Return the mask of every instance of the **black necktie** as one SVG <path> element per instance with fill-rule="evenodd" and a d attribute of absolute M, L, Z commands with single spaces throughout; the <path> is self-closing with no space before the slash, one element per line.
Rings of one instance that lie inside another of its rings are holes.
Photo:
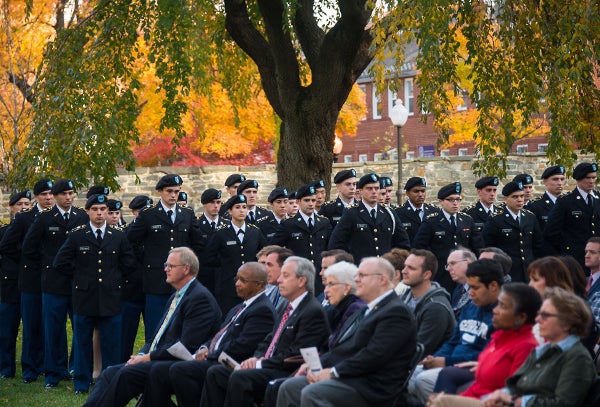
<path fill-rule="evenodd" d="M 216 223 L 215 222 L 211 222 L 211 229 L 214 231 L 216 227 Z"/>
<path fill-rule="evenodd" d="M 313 225 L 312 218 L 309 218 L 308 221 L 308 226 L 310 231 L 314 230 L 313 229 Z"/>
<path fill-rule="evenodd" d="M 488 216 L 491 217 L 493 213 L 491 209 L 489 210 L 488 211 Z"/>
<path fill-rule="evenodd" d="M 66 223 L 68 223 L 69 217 L 69 212 L 65 212 L 63 216 Z"/>
<path fill-rule="evenodd" d="M 253 223 L 255 222 L 254 212 L 252 210 L 250 213 L 249 211 L 250 222 Z"/>
<path fill-rule="evenodd" d="M 453 214 L 450 218 L 450 223 L 451 227 L 454 232 L 456 231 L 456 224 L 455 219 Z"/>
<path fill-rule="evenodd" d="M 101 244 L 103 239 L 102 236 L 102 231 L 101 229 L 97 229 L 96 232 L 97 237 L 96 235 L 96 237 L 99 244 Z"/>
<path fill-rule="evenodd" d="M 371 209 L 370 214 L 373 221 L 374 223 L 376 219 L 376 213 L 375 209 Z"/>
<path fill-rule="evenodd" d="M 593 199 L 590 193 L 588 193 L 587 200 L 587 204 L 589 208 L 593 208 Z"/>
<path fill-rule="evenodd" d="M 167 213 L 169 219 L 171 223 L 173 223 L 173 219 L 172 218 L 173 212 L 172 210 L 168 210 Z"/>

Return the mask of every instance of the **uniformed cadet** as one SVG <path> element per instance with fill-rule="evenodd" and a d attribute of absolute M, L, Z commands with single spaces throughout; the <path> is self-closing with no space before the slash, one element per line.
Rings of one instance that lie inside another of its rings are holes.
<path fill-rule="evenodd" d="M 109 188 L 105 186 L 101 185 L 94 185 L 90 187 L 86 193 L 86 199 L 93 195 L 102 194 L 108 196 L 110 192 Z"/>
<path fill-rule="evenodd" d="M 511 181 L 504 186 L 502 190 L 505 206 L 499 210 L 495 214 L 485 225 L 483 229 L 483 237 L 485 245 L 502 249 L 512 258 L 512 265 L 510 275 L 513 282 L 527 282 L 526 268 L 536 258 L 543 256 L 543 238 L 537 219 L 533 213 L 524 208 L 524 188 L 522 183 Z"/>
<path fill-rule="evenodd" d="M 22 253 L 27 262 L 34 262 L 41 267 L 41 276 L 43 321 L 45 333 L 45 350 L 44 359 L 45 381 L 47 388 L 57 387 L 60 380 L 70 377 L 68 366 L 68 350 L 67 345 L 66 322 L 67 314 L 72 318 L 72 303 L 71 280 L 66 276 L 56 271 L 53 266 L 55 255 L 66 239 L 67 232 L 90 221 L 88 216 L 83 209 L 72 206 L 76 194 L 73 182 L 67 179 L 59 179 L 54 183 L 51 191 L 57 204 L 53 208 L 43 210 L 36 218 L 24 239 Z M 74 338 L 71 353 L 77 345 Z"/>
<path fill-rule="evenodd" d="M 379 183 L 379 177 L 373 173 L 362 176 L 357 184 L 357 188 L 361 191 L 362 201 L 346 209 L 339 222 L 333 230 L 327 249 L 342 249 L 352 254 L 356 263 L 359 264 L 362 258 L 372 256 L 380 256 L 395 247 L 408 249 L 410 245 L 408 237 L 397 216 L 392 210 L 384 206 L 378 205 Z"/>
<path fill-rule="evenodd" d="M 449 253 L 460 245 L 476 253 L 484 245 L 481 233 L 475 228 L 473 220 L 469 215 L 460 212 L 460 207 L 462 187 L 459 181 L 441 187 L 437 195 L 439 205 L 441 209 L 436 212 L 426 216 L 415 237 L 413 248 L 429 250 L 436 254 L 438 261 L 438 270 L 435 277 L 436 281 L 449 292 L 453 292 L 455 285 L 445 267 Z"/>
<path fill-rule="evenodd" d="M 298 210 L 299 209 L 298 204 L 296 197 L 296 191 L 293 191 L 289 193 L 286 208 L 287 217 L 291 217 L 295 216 Z"/>
<path fill-rule="evenodd" d="M 73 334 L 77 345 L 74 352 L 74 389 L 76 394 L 87 393 L 92 382 L 92 339 L 94 327 L 98 328 L 103 367 L 119 364 L 121 356 L 121 288 L 124 277 L 133 271 L 136 265 L 135 258 L 132 248 L 123 231 L 119 228 L 108 224 L 106 220 L 108 210 L 106 194 L 93 194 L 86 200 L 85 209 L 90 219 L 89 222 L 70 231 L 66 240 L 55 257 L 54 268 L 72 281 L 73 313 Z"/>
<path fill-rule="evenodd" d="M 594 191 L 598 166 L 594 163 L 583 162 L 577 165 L 573 172 L 573 177 L 576 181 L 576 188 L 568 194 L 558 198 L 548 217 L 548 222 L 544 231 L 544 239 L 551 247 L 555 255 L 560 255 L 564 254 L 573 256 L 584 267 L 584 251 L 587 240 L 591 237 L 600 235 L 600 197 Z"/>
<path fill-rule="evenodd" d="M 261 208 L 257 206 L 258 190 L 259 186 L 257 180 L 249 180 L 247 179 L 238 186 L 237 193 L 245 195 L 247 200 L 247 215 L 246 222 L 254 224 L 256 223 L 256 220 L 268 215 L 268 211 Z"/>
<path fill-rule="evenodd" d="M 225 184 L 224 184 L 228 198 L 232 197 L 237 195 L 237 189 L 241 183 L 245 181 L 246 177 L 242 174 L 230 174 L 226 179 Z M 219 215 L 222 217 L 228 218 L 227 216 L 227 212 L 221 205 L 221 209 Z"/>
<path fill-rule="evenodd" d="M 299 211 L 295 217 L 285 220 L 280 224 L 275 235 L 268 243 L 288 248 L 297 256 L 304 257 L 311 261 L 316 268 L 320 267 L 321 263 L 321 252 L 326 250 L 332 228 L 330 222 L 326 217 L 317 215 L 315 211 L 316 189 L 311 183 L 300 187 L 296 192 L 296 196 L 299 202 Z M 320 279 L 315 279 L 314 295 L 318 296 L 324 289 Z"/>
<path fill-rule="evenodd" d="M 356 190 L 356 171 L 353 169 L 339 171 L 334 177 L 334 181 L 338 194 L 337 199 L 324 203 L 318 213 L 323 216 L 327 217 L 330 221 L 333 228 L 336 225 L 340 219 L 345 208 L 354 205 L 356 201 L 354 198 Z"/>
<path fill-rule="evenodd" d="M 478 232 L 481 232 L 485 223 L 491 218 L 495 210 L 494 203 L 496 199 L 497 189 L 499 182 L 498 177 L 494 176 L 479 178 L 475 185 L 479 199 L 476 203 L 463 209 L 462 212 L 468 214 L 473 219 L 474 225 Z"/>
<path fill-rule="evenodd" d="M 193 210 L 188 207 L 181 207 L 176 203 L 183 181 L 179 175 L 173 174 L 167 174 L 160 179 L 156 185 L 156 189 L 160 196 L 159 202 L 153 206 L 144 208 L 131 226 L 127 234 L 136 254 L 141 255 L 139 259 L 143 270 L 143 289 L 146 296 L 144 318 L 146 340 L 152 340 L 152 335 L 159 323 L 164 309 L 173 289 L 165 280 L 164 267 L 164 260 L 172 248 L 186 246 L 199 253 L 201 242 L 196 224 L 197 220 Z"/>
<path fill-rule="evenodd" d="M 178 195 L 177 202 L 178 205 L 182 207 L 187 205 L 188 199 L 188 195 L 186 192 L 182 191 L 180 191 Z"/>
<path fill-rule="evenodd" d="M 379 190 L 378 204 L 385 205 L 394 209 L 391 203 L 393 184 L 391 178 L 387 177 L 380 177 L 380 192 Z"/>
<path fill-rule="evenodd" d="M 324 180 L 320 179 L 319 180 L 315 180 L 308 184 L 314 186 L 316 193 L 315 210 L 317 213 L 325 202 L 327 193 L 326 194 L 326 189 Z"/>
<path fill-rule="evenodd" d="M 256 224 L 264 235 L 267 241 L 272 239 L 280 223 L 287 218 L 288 193 L 286 188 L 274 188 L 269 195 L 268 200 L 271 207 L 271 211 L 267 216 L 257 219 Z"/>
<path fill-rule="evenodd" d="M 20 305 L 20 296 L 18 285 L 19 264 L 15 259 L 8 256 L 0 256 L 0 263 L 0 378 L 10 378 L 14 377 L 16 370 L 16 342 L 21 318 Z M 16 214 L 23 209 L 28 209 L 31 204 L 32 193 L 29 189 L 11 194 L 9 201 L 9 206 L 11 222 L 12 223 Z M 2 225 L 0 228 L 0 240 L 9 229 L 9 225 Z"/>
<path fill-rule="evenodd" d="M 565 170 L 563 166 L 559 165 L 555 165 L 545 169 L 541 177 L 546 189 L 543 195 L 528 202 L 525 207 L 536 215 L 540 228 L 543 232 L 548 221 L 548 216 L 557 199 L 562 195 L 563 189 L 565 182 Z"/>
<path fill-rule="evenodd" d="M 227 201 L 224 205 L 231 218 L 231 222 L 218 228 L 209 240 L 206 252 L 205 264 L 215 269 L 215 297 L 221 309 L 225 311 L 240 303 L 241 299 L 237 296 L 235 286 L 235 277 L 240 266 L 255 259 L 258 252 L 266 245 L 266 240 L 256 225 L 246 222 L 247 210 L 247 199 L 245 195 L 238 194 Z"/>
<path fill-rule="evenodd" d="M 126 222 L 123 220 L 121 211 L 123 204 L 121 201 L 113 199 L 108 199 L 106 204 L 107 204 L 108 209 L 106 217 L 107 223 L 112 226 L 116 226 L 122 228 L 126 227 Z"/>
<path fill-rule="evenodd" d="M 139 213 L 143 208 L 151 206 L 153 203 L 153 199 L 146 195 L 136 195 L 130 202 L 128 206 L 131 210 L 134 217 L 133 223 L 137 217 L 138 217 Z"/>
<path fill-rule="evenodd" d="M 199 271 L 196 278 L 214 295 L 214 278 L 215 270 L 211 267 L 207 266 L 203 261 L 206 256 L 206 248 L 211 235 L 215 232 L 215 230 L 225 224 L 229 223 L 229 221 L 219 216 L 222 206 L 222 196 L 221 191 L 213 188 L 208 188 L 201 194 L 201 203 L 203 207 L 203 213 L 198 219 L 198 227 L 200 234 L 200 238 L 202 242 L 201 247 L 202 247 L 199 258 L 201 259 Z"/>
<path fill-rule="evenodd" d="M 425 203 L 426 197 L 426 180 L 422 177 L 411 177 L 406 181 L 404 188 L 407 199 L 404 204 L 396 209 L 397 214 L 403 227 L 406 230 L 412 246 L 417 232 L 424 218 L 430 214 L 438 211 L 438 208 Z"/>
<path fill-rule="evenodd" d="M 17 279 L 19 291 L 14 290 L 20 297 L 20 309 L 22 321 L 22 349 L 21 357 L 22 379 L 23 383 L 32 383 L 44 370 L 44 334 L 42 316 L 41 271 L 39 264 L 29 262 L 21 255 L 23 239 L 38 214 L 45 209 L 50 208 L 54 205 L 54 198 L 51 191 L 54 182 L 48 179 L 40 179 L 34 184 L 33 195 L 37 203 L 32 207 L 16 214 L 14 221 L 9 225 L 0 242 L 0 256 L 4 259 L 9 259 L 18 265 L 19 274 Z"/>
<path fill-rule="evenodd" d="M 530 174 L 522 173 L 515 176 L 512 180 L 514 182 L 521 182 L 523 186 L 525 205 L 529 203 L 532 198 L 533 192 L 533 178 Z"/>

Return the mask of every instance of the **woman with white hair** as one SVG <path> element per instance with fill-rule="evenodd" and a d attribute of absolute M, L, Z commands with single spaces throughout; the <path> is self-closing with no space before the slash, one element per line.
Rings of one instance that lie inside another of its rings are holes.
<path fill-rule="evenodd" d="M 362 309 L 366 304 L 359 298 L 355 295 L 356 289 L 355 277 L 358 269 L 354 264 L 343 261 L 334 264 L 325 270 L 326 283 L 324 292 L 330 304 L 335 308 L 335 312 L 330 314 L 330 325 L 332 332 L 328 342 L 330 348 L 336 341 L 341 333 L 341 329 L 347 319 L 358 310 Z"/>

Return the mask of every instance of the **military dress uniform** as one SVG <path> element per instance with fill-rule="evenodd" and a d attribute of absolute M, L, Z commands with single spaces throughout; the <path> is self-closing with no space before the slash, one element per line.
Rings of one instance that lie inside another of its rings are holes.
<path fill-rule="evenodd" d="M 409 239 L 397 216 L 392 210 L 378 204 L 374 222 L 364 203 L 360 202 L 346 209 L 339 222 L 334 228 L 327 249 L 341 249 L 345 250 L 353 255 L 356 263 L 359 264 L 362 258 L 372 256 L 381 256 L 394 248 L 410 249 Z"/>
<path fill-rule="evenodd" d="M 83 209 L 72 206 L 69 212 L 68 220 L 66 221 L 56 205 L 55 206 L 41 211 L 35 219 L 24 238 L 22 254 L 27 265 L 33 264 L 41 269 L 41 278 L 43 321 L 45 333 L 45 351 L 44 358 L 45 382 L 48 387 L 55 387 L 62 378 L 69 376 L 67 359 L 68 351 L 67 347 L 66 324 L 67 313 L 72 318 L 72 303 L 71 280 L 63 274 L 56 271 L 53 266 L 55 256 L 66 239 L 67 232 L 90 221 L 89 217 Z M 72 348 L 77 346 L 74 337 Z"/>
<path fill-rule="evenodd" d="M 211 222 L 203 213 L 198 219 L 197 225 L 201 242 L 201 249 L 199 257 L 200 261 L 200 268 L 197 278 L 214 296 L 214 290 L 215 286 L 214 279 L 215 270 L 213 268 L 206 265 L 203 260 L 207 257 L 206 249 L 211 235 L 220 227 L 229 223 L 230 222 L 219 216 L 216 222 Z"/>
<path fill-rule="evenodd" d="M 288 248 L 297 256 L 306 258 L 312 262 L 316 270 L 320 270 L 321 264 L 321 252 L 326 251 L 332 229 L 330 222 L 326 217 L 314 214 L 314 224 L 311 229 L 301 216 L 299 210 L 295 217 L 282 221 L 274 236 L 268 243 Z M 324 288 L 321 279 L 316 278 L 314 295 L 317 296 L 322 293 Z"/>
<path fill-rule="evenodd" d="M 496 247 L 505 251 L 512 258 L 512 264 L 510 275 L 513 282 L 527 282 L 529 279 L 526 274 L 526 270 L 529 264 L 536 258 L 543 256 L 543 237 L 536 218 L 533 213 L 524 209 L 518 214 L 519 219 L 518 223 L 505 207 L 497 212 L 485 225 L 483 229 L 483 237 L 485 245 L 489 247 Z"/>
<path fill-rule="evenodd" d="M 476 203 L 465 208 L 461 212 L 465 213 L 471 217 L 473 221 L 475 229 L 479 232 L 483 231 L 484 226 L 492 217 L 494 213 L 498 208 L 497 206 L 493 206 L 492 209 L 488 209 L 483 206 L 479 200 Z"/>
<path fill-rule="evenodd" d="M 436 256 L 438 260 L 438 269 L 434 280 L 449 292 L 453 292 L 455 285 L 445 267 L 449 253 L 457 247 L 462 246 L 471 250 L 476 253 L 484 246 L 483 240 L 479 231 L 475 228 L 473 220 L 469 215 L 459 212 L 455 215 L 457 224 L 455 230 L 446 218 L 441 209 L 427 216 L 421 225 L 415 237 L 413 247 L 417 249 L 426 249 L 432 251 Z"/>
<path fill-rule="evenodd" d="M 16 372 L 16 341 L 21 318 L 20 309 L 20 296 L 18 288 L 18 263 L 9 257 L 2 256 L 0 259 L 0 358 L 0 377 L 5 378 L 13 378 Z M 7 224 L 0 226 L 0 239 L 4 236 L 9 227 Z"/>
<path fill-rule="evenodd" d="M 74 322 L 74 335 L 77 346 L 74 355 L 74 390 L 87 392 L 92 381 L 92 367 L 93 353 L 92 339 L 94 327 L 98 328 L 100 336 L 102 367 L 119 364 L 121 357 L 121 307 L 123 279 L 135 269 L 136 263 L 132 248 L 124 232 L 118 227 L 106 225 L 103 236 L 99 239 L 88 223 L 72 230 L 55 258 L 54 268 L 72 280 L 72 287 Z"/>
<path fill-rule="evenodd" d="M 420 210 L 414 210 L 410 203 L 407 201 L 395 210 L 402 225 L 402 226 L 407 232 L 411 245 L 413 245 L 416 234 L 424 219 L 429 215 L 439 210 L 435 207 L 424 202 Z"/>
<path fill-rule="evenodd" d="M 174 248 L 184 246 L 191 248 L 198 255 L 201 251 L 201 240 L 194 211 L 188 207 L 174 206 L 175 219 L 174 223 L 164 209 L 160 200 L 157 204 L 142 209 L 127 234 L 128 238 L 137 254 L 141 256 L 139 260 L 143 270 L 143 290 L 146 295 L 144 322 L 145 326 L 146 340 L 152 340 L 152 334 L 157 328 L 165 306 L 173 290 L 171 286 L 165 280 L 164 263 L 168 256 L 169 251 Z"/>
<path fill-rule="evenodd" d="M 255 224 L 261 231 L 267 242 L 269 242 L 274 237 L 277 230 L 279 226 L 285 219 L 280 222 L 277 220 L 273 212 L 271 212 L 266 216 L 262 217 L 256 220 Z"/>
<path fill-rule="evenodd" d="M 550 213 L 555 204 L 551 199 L 549 195 L 546 192 L 541 196 L 533 199 L 528 202 L 525 206 L 526 209 L 533 213 L 536 217 L 539 225 L 542 232 L 544 231 L 548 222 L 549 216 Z"/>
<path fill-rule="evenodd" d="M 236 234 L 232 224 L 228 223 L 218 228 L 212 235 L 209 240 L 205 254 L 205 262 L 207 266 L 212 267 L 215 271 L 215 297 L 221 309 L 225 314 L 230 309 L 242 301 L 237 295 L 235 287 L 235 280 L 239 267 L 248 262 L 256 261 L 256 254 L 266 245 L 266 241 L 260 230 L 255 225 L 246 223 L 242 226 L 243 234 Z"/>
<path fill-rule="evenodd" d="M 330 222 L 332 227 L 335 227 L 341 218 L 344 211 L 346 207 L 339 196 L 334 200 L 328 201 L 323 204 L 318 213 L 321 216 L 328 218 Z M 352 203 L 347 206 L 353 206 L 357 203 L 354 199 Z"/>

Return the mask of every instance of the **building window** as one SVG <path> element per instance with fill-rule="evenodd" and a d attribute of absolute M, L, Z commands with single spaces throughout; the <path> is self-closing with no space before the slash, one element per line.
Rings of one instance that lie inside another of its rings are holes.
<path fill-rule="evenodd" d="M 353 158 L 352 155 L 344 155 L 344 159 L 343 157 L 344 163 L 349 163 L 353 162 Z"/>
<path fill-rule="evenodd" d="M 381 119 L 382 115 L 382 101 L 380 97 L 377 93 L 376 85 L 375 87 L 373 83 L 372 90 L 372 105 L 373 119 Z"/>
<path fill-rule="evenodd" d="M 359 162 L 367 162 L 368 160 L 368 155 L 366 154 L 359 154 L 358 159 Z"/>
<path fill-rule="evenodd" d="M 414 151 L 407 151 L 406 154 L 406 158 L 407 160 L 411 160 L 414 159 L 414 155 L 415 155 Z"/>
<path fill-rule="evenodd" d="M 440 156 L 443 157 L 449 157 L 450 153 L 450 150 L 448 149 L 444 149 L 440 151 Z"/>
<path fill-rule="evenodd" d="M 363 97 L 365 101 L 365 105 L 367 105 L 366 100 L 366 85 L 362 84 L 360 86 L 359 84 L 359 89 L 362 91 Z M 367 119 L 367 112 L 365 112 L 364 116 L 359 119 L 362 121 L 363 121 Z"/>
<path fill-rule="evenodd" d="M 392 108 L 396 105 L 396 103 L 398 100 L 398 94 L 390 89 L 388 87 L 388 117 L 391 117 L 391 112 Z"/>
<path fill-rule="evenodd" d="M 458 156 L 467 156 L 468 154 L 468 148 L 459 148 L 458 151 Z"/>
<path fill-rule="evenodd" d="M 466 90 L 459 89 L 459 95 L 462 96 L 462 104 L 458 106 L 457 107 L 457 111 L 466 111 L 468 108 L 468 91 Z"/>
<path fill-rule="evenodd" d="M 548 144 L 546 143 L 542 143 L 544 144 L 538 144 L 537 147 L 537 151 L 541 153 L 543 153 L 547 152 L 548 148 Z"/>
<path fill-rule="evenodd" d="M 384 160 L 384 153 L 375 153 L 373 158 L 375 162 L 376 161 L 380 161 Z"/>
<path fill-rule="evenodd" d="M 528 152 L 528 146 L 526 145 L 517 145 L 516 148 L 516 153 L 519 154 L 524 154 Z"/>
<path fill-rule="evenodd" d="M 414 115 L 415 110 L 414 109 L 414 96 L 413 79 L 409 78 L 404 80 L 404 96 L 405 106 L 408 110 L 409 111 L 409 115 Z"/>

